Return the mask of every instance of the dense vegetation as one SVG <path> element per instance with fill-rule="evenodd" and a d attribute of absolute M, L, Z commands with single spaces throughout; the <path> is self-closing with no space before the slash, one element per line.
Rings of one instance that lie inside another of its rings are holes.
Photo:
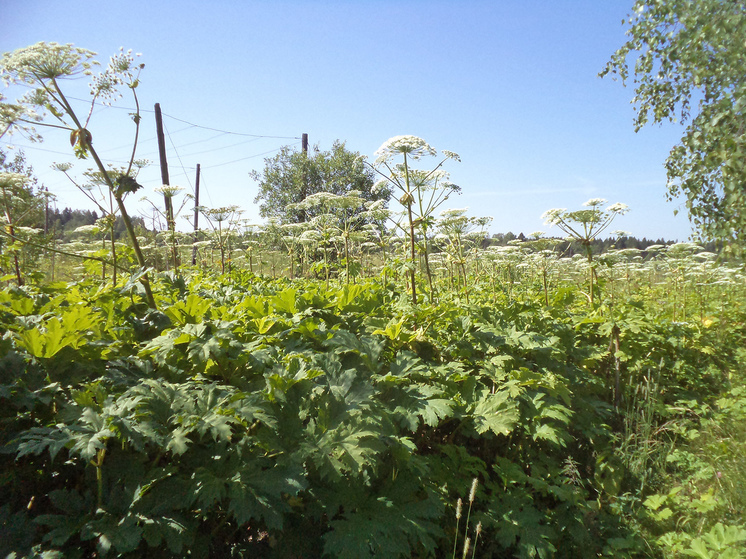
<path fill-rule="evenodd" d="M 577 259 L 557 259 L 547 299 L 540 267 L 524 267 L 472 285 L 468 304 L 464 293 L 442 289 L 439 300 L 413 305 L 404 290 L 380 277 L 352 284 L 260 277 L 238 268 L 220 277 L 211 272 L 161 273 L 154 284 L 159 310 L 150 309 L 135 277 L 113 285 L 91 278 L 73 283 L 10 287 L 0 292 L 0 318 L 6 333 L 0 346 L 0 394 L 3 428 L 2 547 L 14 557 L 143 557 L 451 557 L 455 544 L 461 557 L 466 535 L 478 557 L 524 557 L 667 556 L 738 557 L 746 535 L 744 488 L 746 459 L 743 278 L 738 271 L 689 248 L 689 254 L 675 252 L 635 265 L 618 263 L 599 275 L 605 302 L 592 310 L 582 292 L 585 276 Z M 459 497 L 464 505 L 460 520 L 455 516 Z"/>

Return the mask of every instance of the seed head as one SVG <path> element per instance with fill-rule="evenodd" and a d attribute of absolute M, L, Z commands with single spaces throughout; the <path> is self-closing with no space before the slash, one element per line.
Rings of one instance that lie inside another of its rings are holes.
<path fill-rule="evenodd" d="M 469 502 L 471 505 L 474 501 L 478 484 L 478 478 L 475 477 L 473 480 L 470 491 L 469 496 Z"/>

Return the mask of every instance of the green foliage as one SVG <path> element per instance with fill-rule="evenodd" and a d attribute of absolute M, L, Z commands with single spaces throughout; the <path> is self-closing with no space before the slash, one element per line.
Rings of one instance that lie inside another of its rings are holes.
<path fill-rule="evenodd" d="M 454 543 L 465 543 L 464 520 L 457 524 L 452 505 L 478 480 L 466 523 L 469 538 L 480 525 L 476 557 L 638 557 L 650 552 L 735 556 L 743 540 L 744 392 L 735 385 L 735 372 L 743 363 L 743 312 L 737 304 L 720 313 L 718 322 L 676 322 L 636 301 L 605 302 L 591 313 L 567 296 L 548 306 L 527 287 L 514 293 L 474 290 L 467 306 L 445 292 L 438 304 L 414 306 L 408 296 L 372 280 L 329 290 L 317 282 L 263 279 L 238 271 L 223 277 L 197 273 L 189 279 L 166 274 L 154 285 L 162 312 L 147 308 L 136 275 L 114 287 L 95 281 L 0 290 L 0 402 L 2 483 L 0 487 L 0 555 L 20 557 L 243 557 L 451 557 Z M 613 391 L 615 362 L 621 367 L 621 406 L 615 409 Z M 618 331 L 619 351 L 610 350 L 609 339 Z"/>
<path fill-rule="evenodd" d="M 625 81 L 632 76 L 635 88 L 636 130 L 650 122 L 659 123 L 665 120 L 690 122 L 679 144 L 673 148 L 666 163 L 670 198 L 684 193 L 692 222 L 706 239 L 716 238 L 742 246 L 746 229 L 746 214 L 741 187 L 746 171 L 743 161 L 744 143 L 740 125 L 744 117 L 746 85 L 744 78 L 746 66 L 743 45 L 746 35 L 746 15 L 740 2 L 723 2 L 719 0 L 699 0 L 688 2 L 673 0 L 637 0 L 627 24 L 629 39 L 612 57 L 602 75 L 610 73 L 618 75 Z"/>
<path fill-rule="evenodd" d="M 320 212 L 308 208 L 295 208 L 291 205 L 300 203 L 309 196 L 321 192 L 326 192 L 337 195 L 346 195 L 351 191 L 358 191 L 364 200 L 388 200 L 388 192 L 372 192 L 374 182 L 372 172 L 366 169 L 358 153 L 349 151 L 343 142 L 335 141 L 330 151 L 315 151 L 311 154 L 284 148 L 274 157 L 265 159 L 265 167 L 262 173 L 254 172 L 250 175 L 260 186 L 255 202 L 260 204 L 260 214 L 264 217 L 277 217 L 284 223 L 308 222 Z"/>
<path fill-rule="evenodd" d="M 28 277 L 33 277 L 29 270 L 38 266 L 42 247 L 49 241 L 44 234 L 44 209 L 51 196 L 43 189 L 33 189 L 37 182 L 32 168 L 28 166 L 23 152 L 16 153 L 13 159 L 9 160 L 4 152 L 0 149 L 0 218 L 3 223 L 0 233 L 0 277 L 13 273 L 18 284 L 22 285 Z"/>

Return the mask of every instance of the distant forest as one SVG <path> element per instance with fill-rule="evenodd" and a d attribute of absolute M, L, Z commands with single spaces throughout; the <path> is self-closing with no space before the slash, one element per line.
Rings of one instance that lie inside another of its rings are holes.
<path fill-rule="evenodd" d="M 56 208 L 49 210 L 47 230 L 58 238 L 68 237 L 76 228 L 86 225 L 93 225 L 99 217 L 96 211 L 71 209 L 66 207 L 62 211 Z M 619 249 L 632 248 L 644 250 L 653 245 L 672 245 L 675 241 L 660 239 L 639 239 L 629 236 L 617 238 L 596 239 L 592 244 L 594 254 L 600 254 L 612 249 Z M 523 241 L 529 239 L 523 233 L 515 234 L 510 232 L 494 234 L 483 241 L 483 247 L 490 246 L 505 246 L 516 240 Z M 585 254 L 583 247 L 574 242 L 566 242 L 557 246 L 555 250 L 568 257 L 577 254 Z M 116 239 L 126 232 L 121 218 L 117 217 L 115 228 Z M 144 220 L 140 217 L 133 217 L 133 225 L 143 231 L 147 231 Z M 718 253 L 719 249 L 715 242 L 704 244 L 705 250 Z M 44 224 L 38 226 L 43 229 Z"/>
<path fill-rule="evenodd" d="M 601 254 L 613 249 L 638 249 L 643 251 L 649 247 L 655 245 L 672 245 L 679 241 L 667 240 L 660 238 L 655 240 L 644 238 L 640 239 L 630 236 L 625 236 L 618 238 L 595 239 L 592 243 L 593 254 Z M 517 236 L 511 232 L 506 233 L 498 233 L 493 235 L 489 239 L 485 239 L 483 246 L 504 246 L 510 244 L 513 240 L 524 241 L 530 239 L 521 233 Z M 579 243 L 566 241 L 558 245 L 555 249 L 560 252 L 563 256 L 572 256 L 575 254 L 585 254 L 585 250 Z M 709 242 L 701 245 L 708 251 L 716 253 L 720 250 L 718 243 L 714 242 Z"/>
<path fill-rule="evenodd" d="M 49 233 L 60 239 L 68 237 L 76 228 L 86 225 L 94 225 L 100 217 L 96 211 L 72 209 L 67 207 L 60 211 L 58 208 L 50 208 L 48 214 L 45 218 L 46 223 L 37 224 L 37 228 L 44 229 Z M 115 224 L 115 238 L 119 238 L 126 233 L 125 227 L 121 217 L 117 216 Z M 132 222 L 136 229 L 147 230 L 143 218 L 132 216 Z"/>

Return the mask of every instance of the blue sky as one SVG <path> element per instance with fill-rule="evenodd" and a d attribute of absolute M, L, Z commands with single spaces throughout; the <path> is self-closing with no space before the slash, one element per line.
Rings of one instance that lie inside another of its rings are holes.
<path fill-rule="evenodd" d="M 640 237 L 686 240 L 691 232 L 682 201 L 666 202 L 664 159 L 684 131 L 679 123 L 633 132 L 632 89 L 599 74 L 611 54 L 625 39 L 622 21 L 631 9 L 632 0 L 570 0 L 440 1 L 434 0 L 308 1 L 101 1 L 3 0 L 0 10 L 4 31 L 0 38 L 0 51 L 5 52 L 41 41 L 67 42 L 98 52 L 104 62 L 121 47 L 141 53 L 145 68 L 138 91 L 144 119 L 138 155 L 155 161 L 139 178 L 150 198 L 160 182 L 152 107 L 158 101 L 165 114 L 171 182 L 192 190 L 196 163 L 202 165 L 202 203 L 213 207 L 238 204 L 248 219 L 260 222 L 254 200 L 258 186 L 248 175 L 284 144 L 300 145 L 300 134 L 308 133 L 311 144 L 327 150 L 337 138 L 369 158 L 388 137 L 407 134 L 421 136 L 437 149 L 459 152 L 462 163 L 448 162 L 452 180 L 463 188 L 463 194 L 448 201 L 448 207 L 469 208 L 469 215 L 493 217 L 492 232 L 560 232 L 542 224 L 541 214 L 552 207 L 579 208 L 587 199 L 599 197 L 628 204 L 632 210 L 612 225 Z M 32 145 L 18 136 L 3 141 L 24 149 L 42 182 L 58 196 L 58 206 L 94 209 L 62 175 L 48 169 L 51 162 L 74 161 L 65 135 L 48 133 L 43 144 Z M 110 109 L 96 109 L 90 128 L 98 149 L 112 162 L 126 159 L 133 129 L 127 115 L 132 100 L 125 97 Z M 86 98 L 85 82 L 69 84 L 75 96 Z M 148 206 L 130 201 L 148 216 Z"/>

